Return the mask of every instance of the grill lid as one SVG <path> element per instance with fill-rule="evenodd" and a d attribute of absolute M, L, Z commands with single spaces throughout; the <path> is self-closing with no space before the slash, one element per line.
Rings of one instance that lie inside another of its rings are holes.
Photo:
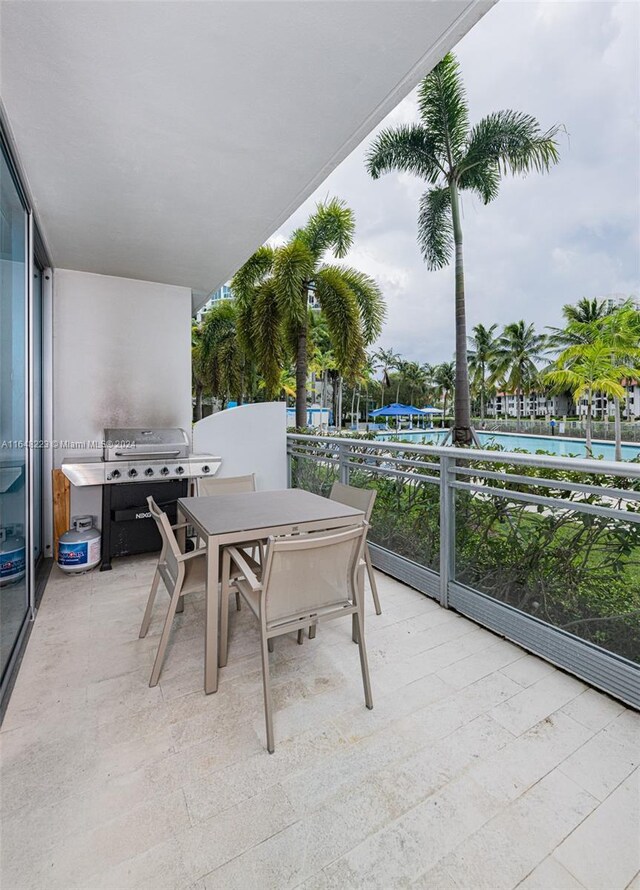
<path fill-rule="evenodd" d="M 179 428 L 168 428 L 142 429 L 126 428 L 121 429 L 111 428 L 104 430 L 103 461 L 123 461 L 153 459 L 172 459 L 188 457 L 189 451 L 189 441 L 186 432 Z"/>

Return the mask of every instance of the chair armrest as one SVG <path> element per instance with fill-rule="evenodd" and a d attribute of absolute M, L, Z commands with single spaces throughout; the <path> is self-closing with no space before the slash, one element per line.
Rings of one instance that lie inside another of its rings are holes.
<path fill-rule="evenodd" d="M 180 554 L 177 558 L 178 562 L 184 562 L 190 559 L 206 555 L 207 551 L 206 548 L 200 548 L 192 551 Z"/>
<path fill-rule="evenodd" d="M 236 547 L 230 546 L 224 549 L 226 549 L 235 565 L 240 569 L 245 579 L 253 591 L 258 592 L 262 589 L 262 585 L 256 576 L 241 552 Z"/>
<path fill-rule="evenodd" d="M 188 527 L 191 523 L 183 522 L 181 523 L 177 523 L 173 525 L 169 526 L 174 530 Z"/>

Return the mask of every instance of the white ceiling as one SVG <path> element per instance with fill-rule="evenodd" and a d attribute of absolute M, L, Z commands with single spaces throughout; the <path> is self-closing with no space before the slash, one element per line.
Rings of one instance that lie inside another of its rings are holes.
<path fill-rule="evenodd" d="M 54 266 L 184 285 L 206 293 L 228 278 L 256 247 L 263 243 L 337 165 L 492 5 L 493 0 L 388 0 L 384 2 L 214 2 L 148 2 L 4 0 L 1 11 L 1 84 L 3 105 Z"/>

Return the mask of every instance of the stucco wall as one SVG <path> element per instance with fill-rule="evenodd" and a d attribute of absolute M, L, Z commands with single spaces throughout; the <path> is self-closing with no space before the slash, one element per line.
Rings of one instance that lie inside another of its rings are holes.
<path fill-rule="evenodd" d="M 286 441 L 286 406 L 284 402 L 272 402 L 243 405 L 213 414 L 196 423 L 193 429 L 193 444 L 195 452 L 209 452 L 222 457 L 222 465 L 217 475 L 227 477 L 255 473 L 258 490 L 276 490 L 287 488 Z"/>
<path fill-rule="evenodd" d="M 55 440 L 88 443 L 102 440 L 104 427 L 139 427 L 154 426 L 191 428 L 191 352 L 190 348 L 191 292 L 188 288 L 62 269 L 55 269 L 53 285 L 53 436 Z M 72 513 L 85 512 L 100 516 L 100 489 L 72 489 Z M 75 449 L 60 447 L 54 451 L 54 465 L 58 466 L 64 457 L 89 453 L 101 454 L 101 448 Z"/>

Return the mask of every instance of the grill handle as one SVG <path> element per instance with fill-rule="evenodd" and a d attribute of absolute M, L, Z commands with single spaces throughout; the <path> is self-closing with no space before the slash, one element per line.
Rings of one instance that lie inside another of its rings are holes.
<path fill-rule="evenodd" d="M 137 452 L 133 450 L 129 451 L 116 451 L 114 456 L 123 457 L 134 456 L 141 459 L 145 458 L 168 457 L 178 457 L 181 453 L 180 449 L 173 451 L 141 452 Z"/>

